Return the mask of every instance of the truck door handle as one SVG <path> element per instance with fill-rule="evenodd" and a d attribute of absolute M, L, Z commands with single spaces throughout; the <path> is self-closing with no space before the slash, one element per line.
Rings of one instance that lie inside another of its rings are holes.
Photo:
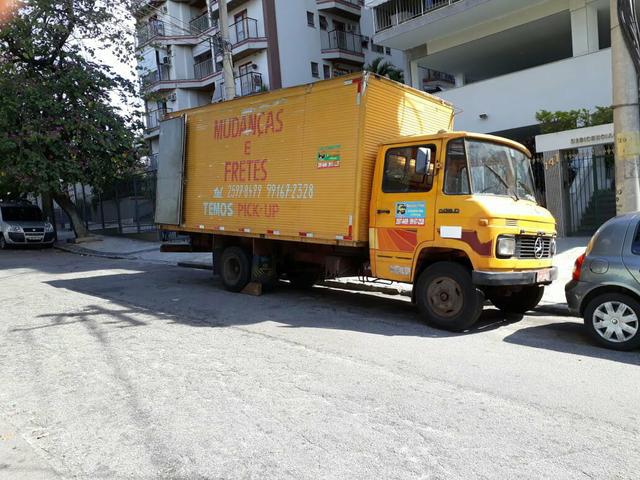
<path fill-rule="evenodd" d="M 389 214 L 391 213 L 390 210 L 386 210 L 378 209 L 377 212 L 377 214 Z"/>

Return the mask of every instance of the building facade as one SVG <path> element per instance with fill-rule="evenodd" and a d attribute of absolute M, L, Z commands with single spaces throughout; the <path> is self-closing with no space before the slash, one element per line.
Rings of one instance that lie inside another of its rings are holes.
<path fill-rule="evenodd" d="M 414 88 L 426 89 L 433 85 L 433 77 L 444 79 L 437 94 L 457 106 L 456 125 L 457 129 L 489 133 L 500 133 L 520 140 L 538 133 L 536 115 L 538 110 L 561 111 L 612 105 L 610 19 L 609 0 L 373 0 L 367 3 L 372 6 L 375 19 L 374 42 L 405 51 L 409 65 L 407 78 Z"/>
<path fill-rule="evenodd" d="M 242 96 L 311 82 L 362 70 L 364 65 L 380 57 L 400 68 L 404 67 L 404 53 L 373 43 L 373 12 L 364 8 L 363 0 L 227 0 L 229 34 L 233 58 L 236 95 Z M 185 109 L 223 100 L 222 49 L 219 38 L 219 0 L 140 0 L 134 9 L 137 25 L 138 68 L 146 109 L 145 136 L 151 147 L 151 163 L 155 159 L 158 149 L 159 123 L 167 112 Z"/>

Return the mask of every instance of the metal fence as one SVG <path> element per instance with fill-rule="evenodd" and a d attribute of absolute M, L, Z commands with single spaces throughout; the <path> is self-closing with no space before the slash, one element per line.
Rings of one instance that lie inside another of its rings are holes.
<path fill-rule="evenodd" d="M 148 171 L 113 183 L 102 191 L 96 190 L 89 186 L 79 184 L 69 188 L 69 195 L 74 202 L 85 225 L 91 232 L 111 234 L 135 234 L 156 232 L 155 220 L 156 171 Z M 54 210 L 56 225 L 58 230 L 71 230 L 71 223 L 68 216 L 57 206 Z"/>

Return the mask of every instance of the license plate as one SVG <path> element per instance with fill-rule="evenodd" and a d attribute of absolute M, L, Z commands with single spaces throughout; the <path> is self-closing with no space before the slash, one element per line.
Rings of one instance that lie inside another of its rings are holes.
<path fill-rule="evenodd" d="M 551 270 L 543 270 L 537 272 L 537 282 L 547 282 L 551 281 Z"/>

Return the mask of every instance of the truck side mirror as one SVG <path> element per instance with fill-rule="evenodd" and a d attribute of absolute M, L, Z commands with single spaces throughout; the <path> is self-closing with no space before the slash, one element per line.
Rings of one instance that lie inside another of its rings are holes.
<path fill-rule="evenodd" d="M 429 167 L 431 160 L 432 152 L 430 148 L 424 147 L 419 147 L 417 153 L 415 170 L 416 174 L 428 175 Z"/>

